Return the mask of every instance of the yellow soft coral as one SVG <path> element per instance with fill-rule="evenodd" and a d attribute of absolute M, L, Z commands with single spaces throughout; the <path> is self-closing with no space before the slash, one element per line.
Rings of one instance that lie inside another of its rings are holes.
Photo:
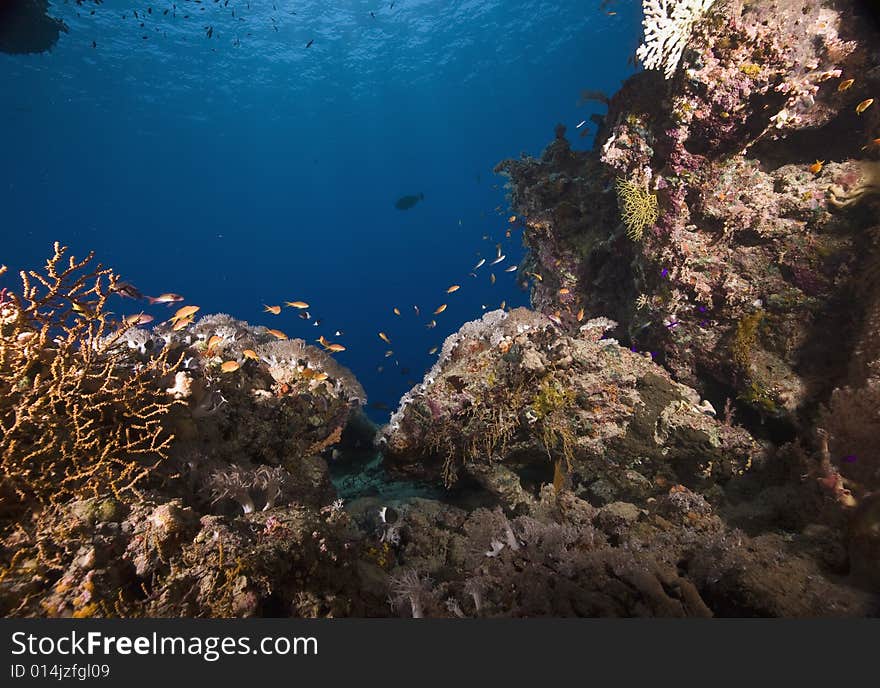
<path fill-rule="evenodd" d="M 659 209 L 657 197 L 647 189 L 645 185 L 638 181 L 619 178 L 616 185 L 619 205 L 621 212 L 621 217 L 627 229 L 627 234 L 634 242 L 641 239 L 646 228 L 652 226 L 657 220 L 659 216 Z"/>

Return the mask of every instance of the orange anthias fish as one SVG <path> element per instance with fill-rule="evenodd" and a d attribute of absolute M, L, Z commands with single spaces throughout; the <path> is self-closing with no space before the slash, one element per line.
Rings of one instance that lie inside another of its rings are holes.
<path fill-rule="evenodd" d="M 201 307 L 197 306 L 189 305 L 191 306 L 185 306 L 177 310 L 171 320 L 173 322 L 183 319 L 189 318 L 199 311 Z"/>
<path fill-rule="evenodd" d="M 286 306 L 298 309 L 305 309 L 309 308 L 309 303 L 302 301 L 286 301 L 285 304 Z"/>
<path fill-rule="evenodd" d="M 443 312 L 447 309 L 447 304 L 442 304 L 435 310 L 433 314 L 437 315 Z"/>
<path fill-rule="evenodd" d="M 874 101 L 873 97 L 868 99 L 864 100 L 857 105 L 855 109 L 856 113 L 860 115 L 871 106 Z"/>
<path fill-rule="evenodd" d="M 379 332 L 378 335 L 380 339 L 389 344 L 391 344 L 391 341 L 389 337 L 383 332 Z"/>
<path fill-rule="evenodd" d="M 212 348 L 223 341 L 221 337 L 217 335 L 212 335 L 207 342 L 207 348 L 211 349 Z"/>
<path fill-rule="evenodd" d="M 327 373 L 323 371 L 319 371 L 321 372 L 317 372 L 311 377 L 315 380 L 320 382 L 321 381 L 327 380 L 329 377 L 328 373 Z"/>
<path fill-rule="evenodd" d="M 559 295 L 566 295 L 570 294 L 570 290 L 567 288 L 560 288 L 558 292 Z"/>
<path fill-rule="evenodd" d="M 577 317 L 577 321 L 580 322 L 583 320 L 585 313 L 583 308 L 581 308 L 578 312 Z"/>
<path fill-rule="evenodd" d="M 848 90 L 853 84 L 855 80 L 852 78 L 842 81 L 838 86 L 837 91 L 842 92 Z"/>
<path fill-rule="evenodd" d="M 240 367 L 236 361 L 226 361 L 222 363 L 220 368 L 222 373 L 228 373 L 237 371 Z"/>
<path fill-rule="evenodd" d="M 439 347 L 435 346 L 428 351 L 429 356 L 437 353 Z"/>
<path fill-rule="evenodd" d="M 511 215 L 508 220 L 510 224 L 511 223 L 515 223 L 517 219 L 517 216 L 515 215 Z"/>
<path fill-rule="evenodd" d="M 337 343 L 333 343 L 326 346 L 327 350 L 334 353 L 345 351 L 347 347 Z"/>
<path fill-rule="evenodd" d="M 134 315 L 126 316 L 123 322 L 128 325 L 141 325 L 150 323 L 154 320 L 153 316 L 142 313 Z"/>
<path fill-rule="evenodd" d="M 813 164 L 809 166 L 809 171 L 814 174 L 820 173 L 822 169 L 825 162 L 824 160 L 816 160 Z"/>
<path fill-rule="evenodd" d="M 322 335 L 318 337 L 316 341 L 318 341 L 322 346 L 326 348 L 331 343 Z"/>
<path fill-rule="evenodd" d="M 288 339 L 287 335 L 283 332 L 279 330 L 267 328 L 267 332 L 276 338 L 280 340 L 284 340 Z"/>
<path fill-rule="evenodd" d="M 184 297 L 178 294 L 170 293 L 164 293 L 157 297 L 153 297 L 147 296 L 146 298 L 151 305 L 162 303 L 170 305 L 171 303 L 183 301 Z"/>
<path fill-rule="evenodd" d="M 401 314 L 400 310 L 396 307 L 393 308 L 393 313 L 398 316 L 402 315 Z"/>
<path fill-rule="evenodd" d="M 172 329 L 174 331 L 179 331 L 192 324 L 194 319 L 190 318 L 182 318 L 178 320 L 173 324 Z"/>
<path fill-rule="evenodd" d="M 250 349 L 246 349 L 241 353 L 245 358 L 250 360 L 259 361 L 259 356 L 254 350 Z"/>
<path fill-rule="evenodd" d="M 460 289 L 460 285 L 456 285 L 454 284 L 449 287 L 446 291 L 447 295 L 455 292 Z"/>
<path fill-rule="evenodd" d="M 279 315 L 281 311 L 281 306 L 277 305 L 270 306 L 264 304 L 264 311 L 275 315 Z"/>

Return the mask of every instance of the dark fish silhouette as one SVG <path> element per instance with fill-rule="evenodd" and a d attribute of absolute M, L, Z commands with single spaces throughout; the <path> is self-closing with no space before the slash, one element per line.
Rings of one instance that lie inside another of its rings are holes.
<path fill-rule="evenodd" d="M 314 39 L 310 39 L 312 40 L 309 40 L 305 47 L 308 48 L 310 48 L 314 42 Z"/>
<path fill-rule="evenodd" d="M 422 192 L 417 195 L 407 195 L 400 198 L 394 204 L 398 210 L 407 210 L 415 206 L 419 201 L 424 200 L 424 195 Z"/>

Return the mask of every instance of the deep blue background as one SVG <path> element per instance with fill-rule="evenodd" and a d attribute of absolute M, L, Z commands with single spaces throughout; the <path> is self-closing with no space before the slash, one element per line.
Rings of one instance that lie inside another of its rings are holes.
<path fill-rule="evenodd" d="M 349 348 L 337 357 L 360 377 L 372 401 L 392 405 L 433 360 L 426 351 L 488 306 L 527 304 L 528 295 L 503 268 L 522 257 L 519 232 L 504 240 L 507 212 L 502 181 L 490 172 L 500 159 L 538 153 L 552 139 L 555 123 L 565 122 L 574 148 L 591 147 L 592 137 L 579 138 L 576 124 L 605 108 L 597 103 L 577 104 L 583 88 L 613 92 L 633 68 L 626 63 L 641 38 L 638 0 L 554 0 L 427 0 L 337 1 L 231 0 L 192 2 L 109 0 L 101 5 L 71 3 L 53 3 L 50 14 L 64 19 L 70 29 L 50 54 L 0 57 L 0 233 L 0 261 L 14 270 L 39 266 L 58 239 L 78 254 L 91 250 L 146 293 L 179 292 L 205 313 L 220 311 L 312 340 L 321 333 Z M 262 305 L 302 299 L 325 324 L 316 329 L 286 308 L 279 317 L 262 314 Z M 509 259 L 495 269 L 498 283 L 491 287 L 487 267 L 474 279 L 467 274 L 480 256 L 492 257 L 500 240 Z M 423 192 L 426 200 L 407 212 L 394 209 L 399 195 Z M 432 310 L 445 301 L 449 306 L 432 331 L 424 328 Z M 395 356 L 386 359 L 380 329 L 392 336 Z M 127 300 L 115 305 L 136 312 L 140 307 Z M 463 289 L 447 297 L 444 290 L 455 282 Z M 424 317 L 417 319 L 411 305 L 418 304 Z"/>

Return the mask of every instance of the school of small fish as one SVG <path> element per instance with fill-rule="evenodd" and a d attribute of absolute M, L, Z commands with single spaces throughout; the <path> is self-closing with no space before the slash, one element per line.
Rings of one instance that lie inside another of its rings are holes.
<path fill-rule="evenodd" d="M 261 365 L 261 357 L 253 349 L 245 349 L 238 360 L 223 360 L 224 340 L 216 333 L 207 340 L 203 354 L 212 360 L 212 365 L 218 365 L 221 373 L 230 374 L 240 371 L 246 363 Z M 310 301 L 300 300 L 284 300 L 280 304 L 262 303 L 262 312 L 273 317 L 281 317 L 285 308 L 294 310 L 300 319 L 308 321 L 315 327 L 321 327 L 322 320 L 312 315 Z M 179 304 L 185 300 L 182 295 L 169 292 L 155 297 L 142 295 L 133 285 L 121 283 L 116 292 L 121 296 L 137 299 L 144 299 L 151 305 L 164 305 Z M 181 305 L 166 322 L 177 332 L 193 324 L 200 307 L 196 305 Z M 487 265 L 494 266 L 503 263 L 507 257 L 500 242 L 494 246 L 494 256 L 488 257 L 477 255 L 477 261 L 468 273 L 477 278 L 477 271 Z M 345 334 L 342 329 L 334 329 L 334 342 L 322 334 L 314 339 L 324 351 L 333 354 L 345 352 L 348 347 L 337 340 Z M 142 311 L 122 318 L 122 328 L 147 324 L 153 320 L 153 316 Z M 453 302 L 443 302 L 430 311 L 431 317 L 423 326 L 431 331 L 438 326 L 437 318 L 453 306 Z M 307 364 L 298 368 L 302 377 L 318 382 L 328 379 L 328 374 L 308 368 Z M 511 214 L 502 230 L 505 238 L 511 238 L 511 228 L 525 228 L 525 221 Z M 392 348 L 384 349 L 384 357 L 390 359 L 403 375 L 409 374 L 409 368 L 401 365 Z M 538 273 L 523 270 L 518 278 L 521 286 L 525 287 L 527 277 L 542 283 L 543 277 Z M 394 334 L 378 329 L 377 338 L 391 348 Z M 453 295 L 463 290 L 462 282 L 453 282 L 442 291 L 446 295 Z M 289 339 L 283 330 L 266 327 L 266 333 L 279 340 Z M 388 305 L 392 315 L 404 321 L 408 320 L 398 305 Z M 520 273 L 521 265 L 511 264 L 503 269 L 504 274 Z M 412 311 L 417 319 L 422 319 L 422 308 L 417 304 L 412 304 Z M 435 356 L 441 348 L 435 344 L 426 351 L 429 356 Z M 551 315 L 551 320 L 561 324 L 561 311 Z M 494 286 L 498 278 L 494 272 L 489 273 L 489 283 Z M 570 295 L 569 288 L 564 287 L 557 290 L 560 296 Z M 75 312 L 87 315 L 82 307 L 74 303 L 72 307 Z M 582 307 L 577 313 L 576 319 L 579 323 L 585 317 Z M 506 300 L 502 300 L 498 308 L 507 309 Z M 380 365 L 375 368 L 380 374 L 386 368 Z M 572 322 L 576 318 L 568 309 L 568 316 Z M 491 236 L 484 234 L 482 240 L 489 241 Z M 488 304 L 482 304 L 481 309 L 486 311 Z M 502 210 L 500 206 L 495 211 L 501 215 Z M 375 408 L 388 405 L 374 404 Z"/>

